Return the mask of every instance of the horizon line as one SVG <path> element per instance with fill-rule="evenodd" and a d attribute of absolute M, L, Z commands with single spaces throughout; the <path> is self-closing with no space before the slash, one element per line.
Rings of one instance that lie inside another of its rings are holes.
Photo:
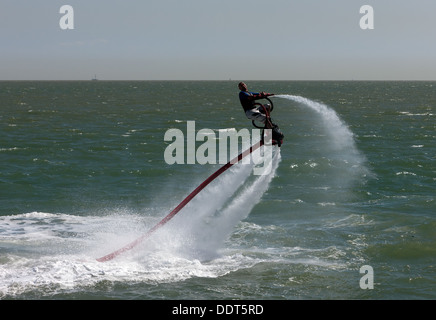
<path fill-rule="evenodd" d="M 117 81 L 121 82 L 144 81 L 193 81 L 191 82 L 199 81 L 197 82 L 204 81 L 228 82 L 245 81 L 282 81 L 284 82 L 297 81 L 301 82 L 306 81 L 310 82 L 331 81 L 339 81 L 356 82 L 371 81 L 375 82 L 378 81 L 382 82 L 391 81 L 401 81 L 432 82 L 436 81 L 436 79 L 226 79 L 228 80 L 222 79 L 0 79 L 0 82 L 29 82 L 27 81 L 54 82 L 56 81 L 61 82 L 71 82 L 75 81 L 88 82 L 102 82 Z"/>

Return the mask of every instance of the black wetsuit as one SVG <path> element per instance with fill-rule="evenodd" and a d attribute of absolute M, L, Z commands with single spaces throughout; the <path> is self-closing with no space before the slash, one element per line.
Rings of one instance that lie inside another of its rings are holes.
<path fill-rule="evenodd" d="M 259 93 L 255 93 L 246 91 L 240 91 L 239 96 L 240 101 L 242 106 L 245 112 L 254 108 L 255 108 L 255 100 L 261 99 L 264 97 L 263 95 Z"/>

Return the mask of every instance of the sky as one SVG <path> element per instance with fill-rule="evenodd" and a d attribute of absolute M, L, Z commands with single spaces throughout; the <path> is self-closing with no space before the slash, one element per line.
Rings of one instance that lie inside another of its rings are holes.
<path fill-rule="evenodd" d="M 0 0 L 0 80 L 88 80 L 96 76 L 102 80 L 336 80 L 436 80 L 436 0 L 430 0 L 223 0 Z M 70 5 L 74 11 L 74 29 L 63 30 L 59 23 L 65 14 L 58 12 L 63 5 Z M 366 4 L 373 8 L 374 29 L 362 29 L 359 22 L 364 15 L 359 9 Z"/>

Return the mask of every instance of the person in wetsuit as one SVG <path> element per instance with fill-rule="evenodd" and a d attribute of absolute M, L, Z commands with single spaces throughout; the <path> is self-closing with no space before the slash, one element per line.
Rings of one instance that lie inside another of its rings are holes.
<path fill-rule="evenodd" d="M 255 105 L 255 100 L 262 99 L 269 96 L 272 96 L 273 94 L 262 92 L 258 93 L 250 92 L 249 93 L 247 85 L 243 82 L 241 82 L 237 85 L 240 91 L 239 96 L 240 102 L 248 119 L 255 120 L 260 122 L 265 123 L 267 119 L 262 106 L 258 105 Z M 269 111 L 271 106 L 267 104 L 263 106 Z M 268 127 L 268 122 L 266 124 Z"/>

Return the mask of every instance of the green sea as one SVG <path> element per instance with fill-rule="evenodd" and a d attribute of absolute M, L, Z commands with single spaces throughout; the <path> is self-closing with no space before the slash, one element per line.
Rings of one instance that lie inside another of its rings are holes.
<path fill-rule="evenodd" d="M 187 132 L 187 121 L 195 121 L 195 130 L 210 129 L 219 144 L 219 132 L 253 128 L 239 104 L 237 81 L 0 81 L 0 299 L 45 299 L 198 300 L 436 299 L 436 82 L 332 81 L 246 81 L 250 91 L 275 93 L 272 117 L 286 137 L 282 147 L 274 147 L 270 174 L 253 175 L 254 164 L 236 164 L 212 182 L 170 221 L 139 245 L 110 261 L 100 263 L 96 259 L 122 247 L 144 234 L 170 212 L 193 190 L 220 167 L 219 163 L 168 164 L 163 155 L 172 142 L 163 139 L 169 128 Z"/>

